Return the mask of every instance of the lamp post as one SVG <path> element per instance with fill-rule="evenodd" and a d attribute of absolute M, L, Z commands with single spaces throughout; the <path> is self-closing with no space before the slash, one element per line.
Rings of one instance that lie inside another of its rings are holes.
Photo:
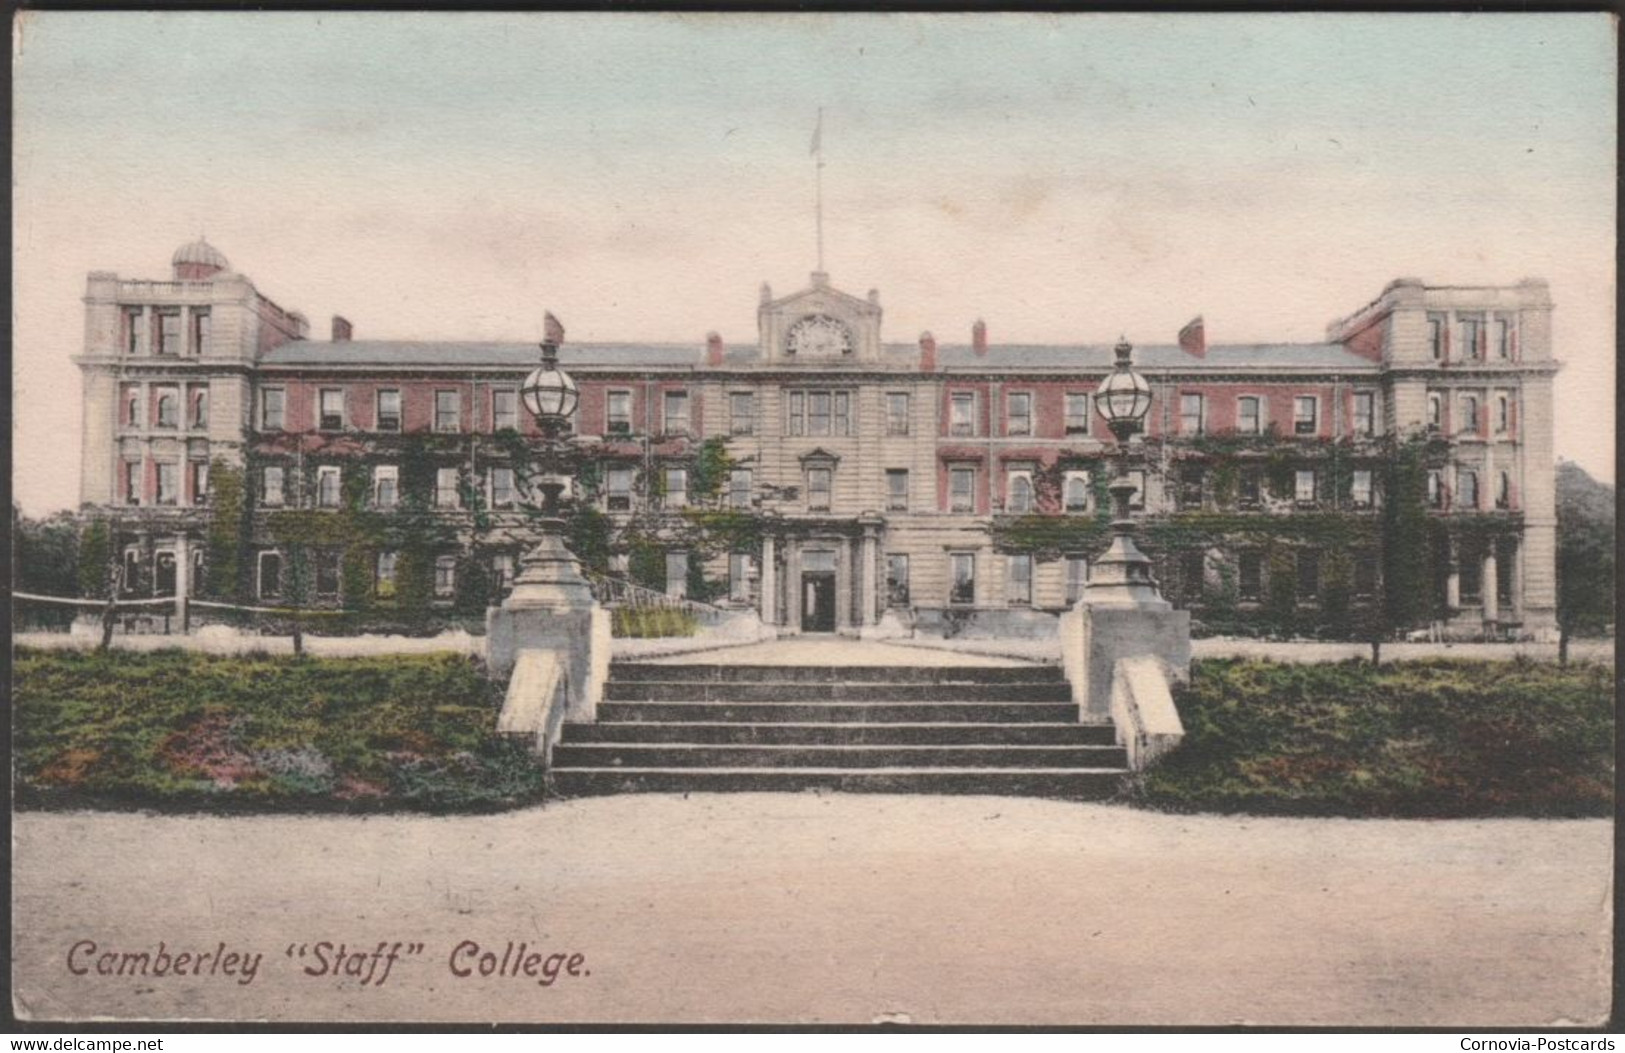
<path fill-rule="evenodd" d="M 1166 608 L 1171 606 L 1160 596 L 1152 577 L 1152 564 L 1133 541 L 1135 524 L 1129 505 L 1136 487 L 1130 476 L 1130 440 L 1141 432 L 1153 398 L 1147 380 L 1132 369 L 1132 345 L 1122 338 L 1115 348 L 1115 367 L 1096 393 L 1096 407 L 1117 442 L 1118 465 L 1116 478 L 1109 488 L 1114 504 L 1111 543 L 1092 568 L 1086 594 L 1089 604 L 1133 605 Z"/>

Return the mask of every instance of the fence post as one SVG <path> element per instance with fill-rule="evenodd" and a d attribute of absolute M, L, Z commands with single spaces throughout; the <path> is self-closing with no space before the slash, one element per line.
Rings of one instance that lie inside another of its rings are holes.
<path fill-rule="evenodd" d="M 174 549 L 175 567 L 175 616 L 182 634 L 189 633 L 189 595 L 191 584 L 191 558 L 189 548 L 189 540 L 184 533 L 176 536 Z"/>

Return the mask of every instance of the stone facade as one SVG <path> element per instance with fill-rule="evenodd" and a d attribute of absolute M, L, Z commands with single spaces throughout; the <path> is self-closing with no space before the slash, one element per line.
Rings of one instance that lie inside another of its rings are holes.
<path fill-rule="evenodd" d="M 560 359 L 581 386 L 573 440 L 599 457 L 593 495 L 611 522 L 678 520 L 701 443 L 722 442 L 734 472 L 713 500 L 763 523 L 748 552 L 708 552 L 699 578 L 716 583 L 715 604 L 753 608 L 784 631 L 854 633 L 915 625 L 938 632 L 1043 632 L 1075 600 L 1106 534 L 1057 530 L 1046 544 L 1028 543 L 1050 521 L 1097 521 L 1113 445 L 1090 397 L 1112 362 L 1109 346 L 998 345 L 978 320 L 967 344 L 884 343 L 879 293 L 850 296 L 816 272 L 807 287 L 782 298 L 761 287 L 756 340 L 728 347 L 717 334 L 691 345 L 565 344 Z M 1199 318 L 1170 343 L 1138 346 L 1134 361 L 1155 394 L 1136 477 L 1148 525 L 1221 514 L 1260 537 L 1279 525 L 1334 513 L 1370 527 L 1380 517 L 1384 440 L 1421 433 L 1440 439 L 1430 492 L 1435 523 L 1489 523 L 1490 529 L 1444 531 L 1437 564 L 1449 631 L 1542 633 L 1555 621 L 1555 532 L 1550 293 L 1538 280 L 1502 287 L 1429 286 L 1404 278 L 1311 344 L 1210 345 Z M 256 555 L 248 590 L 269 602 L 283 595 L 277 538 L 264 526 L 271 511 L 329 506 L 364 472 L 366 500 L 387 512 L 403 482 L 367 443 L 397 435 L 431 435 L 461 494 L 430 502 L 450 524 L 467 524 L 469 484 L 499 528 L 478 547 L 453 545 L 436 561 L 444 587 L 478 558 L 506 573 L 527 541 L 525 517 L 504 507 L 512 448 L 497 433 L 537 436 L 515 393 L 538 356 L 532 345 L 355 341 L 349 321 L 335 318 L 332 342 L 310 341 L 307 320 L 272 303 L 210 246 L 195 243 L 177 252 L 171 281 L 133 280 L 98 271 L 87 279 L 81 495 L 88 512 L 117 518 L 136 593 L 173 589 L 176 552 L 202 577 L 209 462 L 242 468 L 251 506 L 246 521 Z M 1155 528 L 1146 541 L 1168 595 L 1202 623 L 1222 590 L 1234 618 L 1262 608 L 1270 574 L 1293 573 L 1306 620 L 1318 609 L 1322 552 L 1305 543 L 1267 557 L 1217 535 L 1186 549 L 1158 544 Z M 673 552 L 669 590 L 681 593 L 694 578 Z M 331 571 L 309 602 L 344 603 Z M 373 577 L 388 576 L 389 554 L 376 552 Z"/>

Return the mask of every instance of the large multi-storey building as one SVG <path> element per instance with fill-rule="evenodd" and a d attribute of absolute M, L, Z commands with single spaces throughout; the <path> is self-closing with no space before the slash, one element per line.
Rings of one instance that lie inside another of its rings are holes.
<path fill-rule="evenodd" d="M 565 344 L 560 359 L 581 386 L 573 438 L 579 500 L 603 513 L 610 572 L 648 578 L 653 546 L 671 591 L 702 591 L 717 604 L 754 608 L 785 631 L 855 632 L 896 619 L 926 629 L 1026 632 L 1077 598 L 1104 537 L 1104 486 L 1113 446 L 1091 397 L 1112 363 L 1109 346 L 994 345 L 978 320 L 966 345 L 882 342 L 879 293 L 852 297 L 815 272 L 808 287 L 781 298 L 762 285 L 754 344 Z M 307 319 L 272 303 L 203 240 L 178 249 L 169 281 L 90 274 L 86 301 L 82 497 L 87 510 L 114 523 L 127 592 L 163 594 L 196 587 L 220 541 L 210 479 L 236 472 L 241 557 L 234 592 L 253 601 L 389 605 L 401 572 L 394 522 L 434 520 L 431 603 L 452 603 L 467 580 L 503 580 L 527 540 L 527 464 L 539 432 L 518 403 L 518 385 L 537 360 L 535 345 L 353 340 L 350 323 L 335 316 L 329 341 L 310 341 Z M 1434 581 L 1388 585 L 1432 589 L 1450 630 L 1542 632 L 1555 622 L 1555 529 L 1549 288 L 1539 280 L 1503 287 L 1431 286 L 1401 278 L 1313 344 L 1208 344 L 1199 318 L 1168 344 L 1137 347 L 1134 366 L 1151 381 L 1155 401 L 1133 467 L 1159 577 L 1174 599 L 1220 630 L 1284 613 L 1306 627 L 1378 601 L 1388 469 L 1403 441 L 1420 437 Z M 367 531 L 310 528 L 347 511 L 367 515 Z M 289 512 L 301 512 L 300 560 L 290 560 Z"/>

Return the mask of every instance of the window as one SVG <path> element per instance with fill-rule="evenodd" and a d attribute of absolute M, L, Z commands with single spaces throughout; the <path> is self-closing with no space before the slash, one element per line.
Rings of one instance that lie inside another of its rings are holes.
<path fill-rule="evenodd" d="M 1090 426 L 1090 397 L 1088 393 L 1068 392 L 1064 397 L 1065 434 L 1087 434 Z"/>
<path fill-rule="evenodd" d="M 736 552 L 729 555 L 729 601 L 737 603 L 747 603 L 752 601 L 755 575 L 753 557 L 749 554 Z"/>
<path fill-rule="evenodd" d="M 279 599 L 282 593 L 283 559 L 279 552 L 265 551 L 258 554 L 257 579 L 257 592 L 260 599 Z"/>
<path fill-rule="evenodd" d="M 140 423 L 140 405 L 139 390 L 134 387 L 128 387 L 125 392 L 125 414 L 124 418 L 126 426 L 132 428 L 138 427 Z"/>
<path fill-rule="evenodd" d="M 1442 413 L 1443 405 L 1441 396 L 1437 393 L 1429 393 L 1427 400 L 1427 425 L 1430 430 L 1441 430 L 1443 426 Z"/>
<path fill-rule="evenodd" d="M 728 502 L 730 508 L 741 510 L 748 510 L 752 504 L 752 493 L 753 487 L 752 471 L 748 469 L 732 469 L 729 478 Z"/>
<path fill-rule="evenodd" d="M 1316 551 L 1300 551 L 1297 555 L 1297 597 L 1300 602 L 1312 602 L 1318 599 L 1320 587 L 1320 554 Z"/>
<path fill-rule="evenodd" d="M 436 557 L 434 572 L 434 596 L 438 599 L 449 599 L 455 595 L 456 583 L 456 557 L 452 555 L 441 555 Z"/>
<path fill-rule="evenodd" d="M 753 392 L 733 392 L 729 396 L 730 414 L 730 435 L 750 435 L 754 433 L 755 404 Z"/>
<path fill-rule="evenodd" d="M 812 467 L 807 469 L 807 506 L 809 511 L 828 511 L 831 506 L 832 469 L 825 467 Z"/>
<path fill-rule="evenodd" d="M 440 467 L 436 472 L 435 503 L 437 507 L 454 509 L 462 507 L 459 489 L 459 470 L 454 467 Z"/>
<path fill-rule="evenodd" d="M 906 554 L 888 553 L 886 557 L 886 589 L 887 603 L 889 607 L 907 607 L 909 603 L 909 558 Z"/>
<path fill-rule="evenodd" d="M 191 399 L 191 427 L 195 429 L 204 429 L 208 427 L 209 419 L 209 390 L 205 387 L 193 389 Z"/>
<path fill-rule="evenodd" d="M 689 557 L 687 551 L 670 551 L 665 554 L 666 578 L 666 592 L 669 597 L 686 597 L 688 579 Z"/>
<path fill-rule="evenodd" d="M 687 468 L 673 467 L 664 469 L 663 480 L 663 506 L 669 508 L 681 508 L 688 504 Z"/>
<path fill-rule="evenodd" d="M 395 593 L 397 553 L 393 551 L 383 551 L 378 554 L 376 568 L 376 594 L 381 598 L 393 597 Z"/>
<path fill-rule="evenodd" d="M 958 513 L 971 513 L 975 511 L 975 492 L 976 470 L 972 467 L 952 467 L 950 471 L 950 511 Z"/>
<path fill-rule="evenodd" d="M 1262 503 L 1262 468 L 1255 466 L 1245 466 L 1240 469 L 1238 477 L 1238 500 L 1241 507 L 1245 509 L 1258 508 Z"/>
<path fill-rule="evenodd" d="M 1032 394 L 1025 392 L 1017 392 L 1007 395 L 1007 434 L 1011 436 L 1027 436 L 1032 434 Z"/>
<path fill-rule="evenodd" d="M 1463 603 L 1479 603 L 1482 599 L 1482 552 L 1468 549 L 1463 551 L 1459 563 L 1459 586 L 1460 598 Z"/>
<path fill-rule="evenodd" d="M 787 405 L 788 418 L 786 432 L 792 436 L 800 436 L 805 434 L 805 395 L 801 392 L 791 392 Z"/>
<path fill-rule="evenodd" d="M 1353 398 L 1353 426 L 1355 437 L 1369 437 L 1375 435 L 1375 420 L 1374 415 L 1375 403 L 1374 394 L 1370 392 L 1355 392 Z"/>
<path fill-rule="evenodd" d="M 1445 345 L 1447 329 L 1445 314 L 1430 313 L 1427 317 L 1429 345 L 1431 356 L 1434 360 L 1442 360 L 1445 356 L 1446 349 Z"/>
<path fill-rule="evenodd" d="M 398 502 L 398 467 L 391 465 L 382 465 L 374 467 L 373 478 L 373 504 L 379 508 L 394 508 Z"/>
<path fill-rule="evenodd" d="M 191 489 L 191 499 L 193 504 L 201 505 L 206 503 L 208 494 L 209 462 L 201 460 L 189 461 Z"/>
<path fill-rule="evenodd" d="M 894 392 L 886 394 L 886 435 L 891 436 L 905 436 L 909 434 L 910 398 L 909 393 Z"/>
<path fill-rule="evenodd" d="M 1133 470 L 1128 473 L 1128 481 L 1133 484 L 1134 489 L 1129 499 L 1129 507 L 1133 510 L 1143 510 L 1145 506 L 1146 484 L 1146 472 L 1142 470 Z"/>
<path fill-rule="evenodd" d="M 1484 323 L 1481 316 L 1469 315 L 1459 317 L 1462 353 L 1464 358 L 1478 360 L 1483 357 Z"/>
<path fill-rule="evenodd" d="M 606 474 L 606 508 L 610 511 L 630 511 L 632 504 L 633 469 L 625 467 L 613 467 Z"/>
<path fill-rule="evenodd" d="M 513 467 L 501 466 L 493 466 L 490 470 L 490 500 L 493 508 L 512 508 L 516 500 L 515 475 Z"/>
<path fill-rule="evenodd" d="M 1074 554 L 1065 556 L 1065 600 L 1068 605 L 1075 604 L 1083 595 L 1088 582 L 1089 564 L 1086 556 Z"/>
<path fill-rule="evenodd" d="M 1353 570 L 1353 593 L 1358 597 L 1371 597 L 1377 592 L 1378 566 L 1378 557 L 1375 549 L 1367 548 L 1354 549 L 1352 554 Z"/>
<path fill-rule="evenodd" d="M 951 553 L 949 557 L 950 561 L 950 578 L 949 603 L 955 605 L 969 605 L 975 603 L 975 556 L 971 553 Z"/>
<path fill-rule="evenodd" d="M 493 579 L 499 588 L 503 590 L 510 588 L 514 577 L 515 563 L 514 556 L 509 553 L 497 553 L 491 557 L 491 570 Z"/>
<path fill-rule="evenodd" d="M 122 581 L 123 590 L 127 593 L 133 593 L 139 584 L 141 575 L 141 556 L 139 550 L 135 548 L 125 550 L 123 566 Z"/>
<path fill-rule="evenodd" d="M 664 395 L 663 413 L 664 431 L 668 434 L 688 434 L 690 429 L 690 407 L 689 396 L 686 391 L 666 391 Z"/>
<path fill-rule="evenodd" d="M 909 502 L 909 472 L 905 469 L 888 469 L 886 473 L 887 493 L 887 500 L 886 507 L 888 511 L 907 511 Z"/>
<path fill-rule="evenodd" d="M 1063 477 L 1063 505 L 1066 512 L 1084 512 L 1088 510 L 1090 502 L 1090 474 L 1086 471 L 1067 471 Z"/>
<path fill-rule="evenodd" d="M 1479 427 L 1479 402 L 1476 396 L 1470 395 L 1464 395 L 1461 401 L 1461 418 L 1457 430 L 1459 434 L 1469 435 L 1478 433 Z"/>
<path fill-rule="evenodd" d="M 460 393 L 454 390 L 441 390 L 435 392 L 435 407 L 434 430 L 438 432 L 456 432 L 461 430 L 461 400 Z"/>
<path fill-rule="evenodd" d="M 318 470 L 317 483 L 317 503 L 319 507 L 336 508 L 340 505 L 341 481 L 341 469 L 336 466 L 319 466 Z"/>
<path fill-rule="evenodd" d="M 261 429 L 267 431 L 279 431 L 284 429 L 285 394 L 283 388 L 264 389 L 261 394 Z"/>
<path fill-rule="evenodd" d="M 182 351 L 181 315 L 179 311 L 159 311 L 158 316 L 158 344 L 154 351 L 158 354 L 174 355 Z"/>
<path fill-rule="evenodd" d="M 1369 470 L 1353 470 L 1351 484 L 1351 501 L 1355 507 L 1368 507 L 1372 505 L 1373 497 L 1373 473 Z"/>
<path fill-rule="evenodd" d="M 1495 321 L 1495 335 L 1496 357 L 1502 360 L 1510 360 L 1513 356 L 1514 337 L 1512 320 L 1504 316 L 1498 316 Z"/>
<path fill-rule="evenodd" d="M 211 315 L 207 309 L 194 309 L 192 316 L 192 331 L 191 354 L 202 356 L 208 352 L 211 332 Z"/>
<path fill-rule="evenodd" d="M 1240 396 L 1237 400 L 1237 432 L 1243 434 L 1260 434 L 1262 429 L 1261 400 L 1256 396 Z"/>
<path fill-rule="evenodd" d="M 133 355 L 140 353 L 143 313 L 142 308 L 128 308 L 124 313 L 126 344 L 127 353 Z"/>
<path fill-rule="evenodd" d="M 814 436 L 826 436 L 830 434 L 832 407 L 832 398 L 829 392 L 810 392 L 807 398 L 807 434 Z"/>
<path fill-rule="evenodd" d="M 1201 434 L 1204 429 L 1204 397 L 1200 394 L 1185 393 L 1180 396 L 1180 433 L 1187 435 Z"/>
<path fill-rule="evenodd" d="M 317 551 L 315 561 L 315 592 L 318 599 L 336 599 L 340 594 L 341 571 L 341 554 L 338 550 L 323 549 Z"/>
<path fill-rule="evenodd" d="M 1437 470 L 1429 470 L 1427 477 L 1427 500 L 1431 508 L 1443 508 L 1446 501 L 1445 489 L 1441 472 Z"/>
<path fill-rule="evenodd" d="M 1295 396 L 1294 401 L 1294 433 L 1301 435 L 1311 435 L 1316 434 L 1318 427 L 1318 399 L 1314 396 Z"/>
<path fill-rule="evenodd" d="M 492 428 L 494 432 L 506 430 L 517 431 L 519 426 L 518 409 L 518 396 L 514 390 L 492 390 Z"/>
<path fill-rule="evenodd" d="M 1496 509 L 1510 509 L 1512 486 L 1510 471 L 1502 470 L 1498 476 L 1495 504 Z"/>
<path fill-rule="evenodd" d="M 1516 542 L 1507 538 L 1497 539 L 1495 550 L 1500 572 L 1497 577 L 1497 596 L 1503 607 L 1509 607 L 1513 604 L 1514 564 L 1516 557 Z"/>
<path fill-rule="evenodd" d="M 1187 603 L 1193 605 L 1200 604 L 1204 596 L 1206 571 L 1206 554 L 1204 550 L 1195 549 L 1181 552 L 1179 556 L 1180 580 L 1182 593 Z"/>
<path fill-rule="evenodd" d="M 1502 392 L 1496 394 L 1496 431 L 1500 434 L 1505 434 L 1510 430 L 1511 410 L 1511 400 L 1508 393 Z"/>
<path fill-rule="evenodd" d="M 1007 557 L 1006 592 L 1007 604 L 1013 606 L 1030 606 L 1032 602 L 1032 577 L 1033 563 L 1031 554 L 1012 554 Z"/>
<path fill-rule="evenodd" d="M 1179 478 L 1178 505 L 1181 510 L 1200 510 L 1203 505 L 1203 495 L 1206 473 L 1205 466 L 1193 464 L 1181 465 Z"/>
<path fill-rule="evenodd" d="M 263 504 L 269 506 L 281 506 L 284 502 L 284 468 L 280 466 L 268 466 L 263 469 L 262 476 L 262 489 L 261 496 Z"/>
<path fill-rule="evenodd" d="M 157 462 L 156 467 L 156 503 L 160 505 L 176 505 L 178 501 L 179 468 L 177 464 L 169 462 Z"/>
<path fill-rule="evenodd" d="M 1034 500 L 1034 491 L 1031 468 L 1009 469 L 1006 479 L 1006 498 L 1005 505 L 1007 513 L 1024 514 L 1033 512 Z"/>
<path fill-rule="evenodd" d="M 1479 505 L 1478 498 L 1478 480 L 1476 471 L 1464 469 L 1458 469 L 1457 476 L 1457 493 L 1460 506 L 1465 509 L 1477 509 Z"/>
<path fill-rule="evenodd" d="M 376 427 L 379 432 L 399 432 L 402 428 L 401 391 L 393 389 L 378 390 L 376 397 Z"/>
<path fill-rule="evenodd" d="M 954 436 L 971 436 L 976 434 L 975 419 L 976 398 L 974 392 L 955 392 L 950 397 L 950 434 Z"/>
<path fill-rule="evenodd" d="M 176 428 L 178 423 L 178 411 L 179 395 L 177 390 L 173 388 L 158 388 L 156 392 L 157 401 L 156 408 L 156 426 L 162 428 Z"/>
<path fill-rule="evenodd" d="M 1242 602 L 1258 602 L 1262 595 L 1262 583 L 1263 561 L 1261 553 L 1254 551 L 1243 551 L 1238 556 L 1238 596 Z"/>
<path fill-rule="evenodd" d="M 632 396 L 630 391 L 609 391 L 606 397 L 606 435 L 626 435 L 631 433 L 632 403 Z"/>
<path fill-rule="evenodd" d="M 325 431 L 338 431 L 344 429 L 344 401 L 342 388 L 322 388 L 319 394 L 319 429 Z"/>
<path fill-rule="evenodd" d="M 1316 471 L 1312 469 L 1298 469 L 1295 473 L 1294 499 L 1298 504 L 1313 504 L 1316 499 Z"/>

